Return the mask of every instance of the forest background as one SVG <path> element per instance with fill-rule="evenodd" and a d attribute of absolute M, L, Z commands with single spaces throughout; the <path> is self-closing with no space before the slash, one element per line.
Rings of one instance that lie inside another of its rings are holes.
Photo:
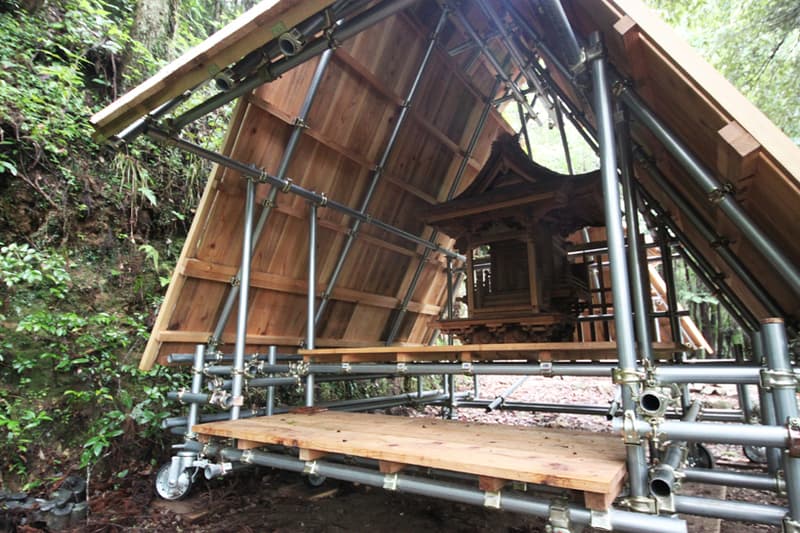
<path fill-rule="evenodd" d="M 182 387 L 184 378 L 162 367 L 143 373 L 136 366 L 209 170 L 204 161 L 142 139 L 116 152 L 93 143 L 87 118 L 252 5 L 249 0 L 0 0 L 0 173 L 0 466 L 0 488 L 34 490 L 47 487 L 75 469 L 123 484 L 134 465 L 159 464 L 167 455 L 168 436 L 159 426 L 171 409 L 164 392 Z M 649 0 L 650 5 L 795 141 L 800 145 L 800 4 L 792 0 Z M 711 338 L 717 339 L 728 326 L 713 296 L 689 276 L 682 279 L 681 299 Z M 212 146 L 224 135 L 227 108 L 185 129 L 184 135 Z"/>

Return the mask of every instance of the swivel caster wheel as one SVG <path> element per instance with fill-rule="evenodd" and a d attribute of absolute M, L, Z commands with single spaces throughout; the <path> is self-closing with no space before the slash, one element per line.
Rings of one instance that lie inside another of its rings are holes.
<path fill-rule="evenodd" d="M 318 488 L 325 484 L 327 477 L 316 474 L 309 474 L 304 476 L 304 480 L 307 485 L 313 488 Z"/>
<path fill-rule="evenodd" d="M 743 452 L 745 456 L 751 462 L 759 464 L 763 464 L 767 463 L 766 447 L 760 446 L 743 446 Z"/>
<path fill-rule="evenodd" d="M 191 491 L 199 470 L 195 468 L 185 469 L 179 476 L 176 484 L 173 488 L 169 486 L 169 478 L 170 462 L 160 467 L 155 480 L 155 489 L 157 494 L 162 498 L 168 500 L 180 500 L 186 498 Z"/>
<path fill-rule="evenodd" d="M 715 466 L 715 461 L 713 456 L 708 448 L 702 444 L 690 444 L 688 447 L 688 453 L 687 464 L 692 467 L 697 468 L 713 469 Z"/>

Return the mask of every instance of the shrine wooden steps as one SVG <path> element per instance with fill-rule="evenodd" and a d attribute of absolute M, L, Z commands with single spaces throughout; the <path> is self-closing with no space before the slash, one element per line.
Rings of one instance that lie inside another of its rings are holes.
<path fill-rule="evenodd" d="M 328 363 L 345 362 L 349 363 L 370 362 L 407 362 L 456 361 L 463 362 L 508 360 L 541 362 L 556 361 L 588 361 L 617 360 L 617 346 L 615 342 L 559 342 L 557 343 L 527 343 L 479 344 L 448 346 L 391 346 L 302 350 L 297 351 L 307 362 Z M 653 352 L 658 359 L 671 360 L 674 353 L 684 351 L 685 347 L 671 343 L 653 343 Z"/>
<path fill-rule="evenodd" d="M 203 438 L 213 437 L 234 438 L 240 448 L 247 449 L 270 445 L 280 445 L 299 448 L 302 460 L 315 460 L 327 454 L 340 454 L 377 460 L 383 473 L 395 473 L 410 465 L 476 475 L 481 490 L 496 492 L 515 481 L 583 492 L 586 506 L 596 510 L 605 510 L 619 494 L 625 477 L 625 452 L 623 443 L 619 436 L 548 428 L 509 426 L 473 423 L 435 419 L 328 411 L 324 410 L 199 424 L 192 429 Z"/>

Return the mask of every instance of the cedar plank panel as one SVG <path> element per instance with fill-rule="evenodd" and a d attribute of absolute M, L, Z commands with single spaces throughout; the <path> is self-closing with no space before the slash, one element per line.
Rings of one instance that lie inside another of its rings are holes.
<path fill-rule="evenodd" d="M 529 428 L 519 428 L 487 424 L 464 424 L 460 422 L 324 411 L 311 414 L 290 414 L 202 424 L 192 428 L 200 434 L 262 442 L 364 457 L 385 461 L 429 467 L 517 481 L 536 483 L 562 488 L 602 493 L 618 490 L 625 471 L 624 447 L 619 437 Z"/>

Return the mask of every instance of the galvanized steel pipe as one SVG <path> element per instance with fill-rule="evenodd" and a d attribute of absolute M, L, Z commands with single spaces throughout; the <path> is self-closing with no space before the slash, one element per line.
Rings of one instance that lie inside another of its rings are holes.
<path fill-rule="evenodd" d="M 247 329 L 248 304 L 252 250 L 252 235 L 255 193 L 255 182 L 251 179 L 246 179 L 246 188 L 242 246 L 242 257 L 240 269 L 240 283 L 234 359 L 234 368 L 232 394 L 231 421 L 238 419 L 241 407 L 243 403 L 242 392 Z"/>
<path fill-rule="evenodd" d="M 664 146 L 681 164 L 696 183 L 721 209 L 777 271 L 796 295 L 800 295 L 800 272 L 772 240 L 754 223 L 728 191 L 700 161 L 692 154 L 631 89 L 622 85 L 618 94 L 620 99 L 655 136 Z"/>

